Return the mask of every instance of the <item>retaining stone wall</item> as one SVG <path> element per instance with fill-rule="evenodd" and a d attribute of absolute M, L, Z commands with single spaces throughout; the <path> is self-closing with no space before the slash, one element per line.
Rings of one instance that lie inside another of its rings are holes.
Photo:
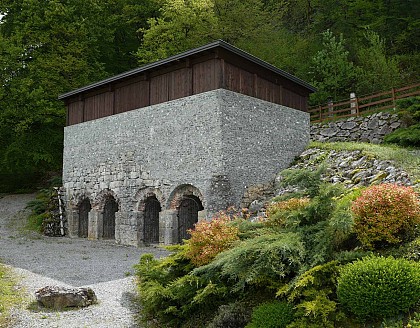
<path fill-rule="evenodd" d="M 199 198 L 204 208 L 199 214 L 201 218 L 208 218 L 214 213 L 231 205 L 240 206 L 245 191 L 250 187 L 270 182 L 280 170 L 286 168 L 294 158 L 304 150 L 309 140 L 309 114 L 300 111 L 225 90 L 220 89 L 75 125 L 65 127 L 63 178 L 65 191 L 69 235 L 78 236 L 78 205 L 86 196 L 91 201 L 92 209 L 89 215 L 89 239 L 100 239 L 103 222 L 104 200 L 111 196 L 118 202 L 119 210 L 116 214 L 115 238 L 117 243 L 132 245 L 141 245 L 143 241 L 144 219 L 141 209 L 145 197 L 155 195 L 162 207 L 159 218 L 159 242 L 169 244 L 178 242 L 177 206 L 183 195 L 193 195 Z"/>
<path fill-rule="evenodd" d="M 329 142 L 346 141 L 365 142 L 378 144 L 383 142 L 384 136 L 392 132 L 403 125 L 403 123 L 397 114 L 393 114 L 388 112 L 379 112 L 366 117 L 353 117 L 343 120 L 326 123 L 317 123 L 311 124 L 311 140 L 314 141 Z"/>

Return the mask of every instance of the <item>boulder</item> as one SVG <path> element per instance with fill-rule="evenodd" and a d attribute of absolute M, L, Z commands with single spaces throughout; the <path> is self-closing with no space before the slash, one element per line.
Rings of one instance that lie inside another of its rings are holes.
<path fill-rule="evenodd" d="M 71 307 L 84 307 L 88 306 L 97 302 L 97 298 L 94 292 L 91 288 L 70 288 L 55 286 L 47 286 L 42 288 L 35 292 L 35 296 L 37 301 L 43 306 L 48 308 L 61 309 Z"/>

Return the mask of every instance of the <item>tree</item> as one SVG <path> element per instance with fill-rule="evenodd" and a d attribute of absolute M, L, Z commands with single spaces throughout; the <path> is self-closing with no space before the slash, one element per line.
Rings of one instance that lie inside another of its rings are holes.
<path fill-rule="evenodd" d="M 401 75 L 397 59 L 386 55 L 385 46 L 385 40 L 383 39 L 375 32 L 367 30 L 365 34 L 365 38 L 369 44 L 365 47 L 361 47 L 358 52 L 357 85 L 356 89 L 358 94 L 366 94 L 386 90 L 399 85 L 401 81 Z"/>
<path fill-rule="evenodd" d="M 341 34 L 337 41 L 337 39 L 330 30 L 323 33 L 323 49 L 317 52 L 312 61 L 312 82 L 318 91 L 312 95 L 311 100 L 315 103 L 325 102 L 330 96 L 334 100 L 339 100 L 347 97 L 352 90 L 353 84 L 355 80 L 355 69 L 353 63 L 349 59 L 349 52 L 345 49 L 343 35 Z"/>
<path fill-rule="evenodd" d="M 65 111 L 63 102 L 56 99 L 58 95 L 133 67 L 136 63 L 132 53 L 139 45 L 138 37 L 135 33 L 137 21 L 122 17 L 119 11 L 129 7 L 135 0 L 108 0 L 101 2 L 94 0 L 3 0 L 0 5 L 0 12 L 5 14 L 0 24 L 0 61 L 2 69 L 0 73 L 0 146 L 0 186 L 16 187 L 16 180 L 32 180 L 49 171 L 60 171 L 62 163 L 63 129 L 65 122 Z"/>
<path fill-rule="evenodd" d="M 141 30 L 143 34 L 143 43 L 137 52 L 139 63 L 146 63 L 165 58 L 178 53 L 216 40 L 221 39 L 233 44 L 238 44 L 242 40 L 253 40 L 265 34 L 269 25 L 268 13 L 263 8 L 263 3 L 259 0 L 166 0 L 162 8 L 161 17 L 149 19 L 149 28 Z"/>

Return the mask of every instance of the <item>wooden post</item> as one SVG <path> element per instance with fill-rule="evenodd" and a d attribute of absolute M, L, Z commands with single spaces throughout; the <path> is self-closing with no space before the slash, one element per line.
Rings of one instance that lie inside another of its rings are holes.
<path fill-rule="evenodd" d="M 330 113 L 334 111 L 334 104 L 332 98 L 328 98 L 328 117 L 333 117 L 334 115 Z"/>
<path fill-rule="evenodd" d="M 351 92 L 350 95 L 350 101 L 351 115 L 353 115 L 357 114 L 356 105 L 357 99 L 356 101 L 356 96 L 354 92 Z"/>
<path fill-rule="evenodd" d="M 358 102 L 358 98 L 356 96 L 355 100 L 356 108 L 356 115 L 359 116 L 360 116 L 359 106 Z"/>
<path fill-rule="evenodd" d="M 321 123 L 322 121 L 322 105 L 320 105 L 319 108 L 319 119 Z"/>
<path fill-rule="evenodd" d="M 395 111 L 396 105 L 396 100 L 395 89 L 393 86 L 392 91 L 392 96 L 393 108 Z"/>

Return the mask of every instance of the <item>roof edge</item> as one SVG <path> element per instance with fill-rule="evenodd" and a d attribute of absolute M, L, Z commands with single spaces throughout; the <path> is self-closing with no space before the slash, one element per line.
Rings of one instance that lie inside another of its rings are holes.
<path fill-rule="evenodd" d="M 58 96 L 59 101 L 86 91 L 94 89 L 115 81 L 137 74 L 148 71 L 148 70 L 176 61 L 201 52 L 219 47 L 223 48 L 253 62 L 278 74 L 306 88 L 312 92 L 317 91 L 313 86 L 301 79 L 266 62 L 222 40 L 217 40 L 207 44 L 181 53 L 155 62 L 147 64 L 137 68 L 115 75 L 111 77 L 62 94 Z"/>

